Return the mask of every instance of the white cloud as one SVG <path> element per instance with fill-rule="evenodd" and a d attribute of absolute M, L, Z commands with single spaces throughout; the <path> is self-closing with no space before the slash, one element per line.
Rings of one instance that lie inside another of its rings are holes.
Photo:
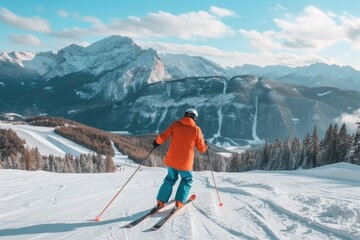
<path fill-rule="evenodd" d="M 235 34 L 231 27 L 227 26 L 216 17 L 205 11 L 191 12 L 175 15 L 167 12 L 159 11 L 160 12 L 150 13 L 146 16 L 142 18 L 131 16 L 126 19 L 113 19 L 108 23 L 104 23 L 93 17 L 85 17 L 82 19 L 93 24 L 91 28 L 84 28 L 62 29 L 61 31 L 54 33 L 54 36 L 65 38 L 79 39 L 88 36 L 100 36 L 119 35 L 128 36 L 134 38 L 146 38 L 153 37 L 158 38 L 175 37 L 189 40 L 193 40 L 199 38 L 216 38 L 233 35 Z"/>
<path fill-rule="evenodd" d="M 185 53 L 189 55 L 193 55 L 198 56 L 200 55 L 206 57 L 219 57 L 223 56 L 227 53 L 214 47 L 208 46 L 199 46 L 188 44 L 179 44 L 160 42 L 143 41 L 139 41 L 135 40 L 136 43 L 140 46 L 144 48 L 152 48 L 159 52 L 166 53 L 182 54 Z"/>
<path fill-rule="evenodd" d="M 355 133 L 357 128 L 356 122 L 360 121 L 360 109 L 357 109 L 350 114 L 346 113 L 343 113 L 342 115 L 335 119 L 335 122 L 339 124 L 337 125 L 341 125 L 344 123 L 346 124 L 347 128 L 347 130 L 351 133 Z"/>
<path fill-rule="evenodd" d="M 238 31 L 250 39 L 251 44 L 258 49 L 263 50 L 276 49 L 280 49 L 282 48 L 281 44 L 274 41 L 273 39 L 276 38 L 277 33 L 273 31 L 269 31 L 261 33 L 255 30 L 248 31 L 243 29 L 242 29 Z"/>
<path fill-rule="evenodd" d="M 276 37 L 284 39 L 283 44 L 284 47 L 293 48 L 308 49 L 319 50 L 331 45 L 344 38 L 344 32 L 341 26 L 334 21 L 329 15 L 317 8 L 312 6 L 307 6 L 302 14 L 296 17 L 294 21 L 289 21 L 278 19 L 274 20 L 278 27 L 282 28 L 282 32 Z"/>
<path fill-rule="evenodd" d="M 360 52 L 360 42 L 356 43 L 354 43 L 353 48 L 355 50 Z"/>
<path fill-rule="evenodd" d="M 180 54 L 184 53 L 195 56 L 202 56 L 220 64 L 224 67 L 229 66 L 233 67 L 237 65 L 240 66 L 244 64 L 252 64 L 261 66 L 274 65 L 282 65 L 294 67 L 297 66 L 303 66 L 318 62 L 323 62 L 329 64 L 338 64 L 335 60 L 322 57 L 313 53 L 299 54 L 275 53 L 267 51 L 263 51 L 256 53 L 244 53 L 236 51 L 224 51 L 211 46 L 206 46 L 202 45 L 200 46 L 188 44 L 176 44 L 160 42 L 140 41 L 136 41 L 137 44 L 145 48 L 152 48 L 159 52 Z"/>
<path fill-rule="evenodd" d="M 356 18 L 352 16 L 344 16 L 340 18 L 343 23 L 343 25 L 345 32 L 346 36 L 352 41 L 357 44 L 359 44 L 360 40 L 360 18 Z"/>
<path fill-rule="evenodd" d="M 232 11 L 224 8 L 220 8 L 215 6 L 211 6 L 210 8 L 210 12 L 221 17 L 233 16 L 236 14 Z"/>
<path fill-rule="evenodd" d="M 243 29 L 239 31 L 250 39 L 254 46 L 260 49 L 267 49 L 270 47 L 271 49 L 296 50 L 308 50 L 317 51 L 333 45 L 340 41 L 349 41 L 349 38 L 346 37 L 344 23 L 337 21 L 338 18 L 331 13 L 327 13 L 313 6 L 309 6 L 304 9 L 304 11 L 297 16 L 286 14 L 286 19 L 281 19 L 277 18 L 273 20 L 281 30 L 277 32 L 271 31 L 260 32 L 255 30 L 249 31 Z"/>
<path fill-rule="evenodd" d="M 40 46 L 44 46 L 44 45 L 41 41 L 41 40 L 34 36 L 29 34 L 25 35 L 21 35 L 13 34 L 14 35 L 10 35 L 9 38 L 13 43 L 21 45 L 25 45 Z"/>
<path fill-rule="evenodd" d="M 8 24 L 20 29 L 29 30 L 37 32 L 48 33 L 51 31 L 49 22 L 48 21 L 37 16 L 31 17 L 26 18 L 26 17 L 19 16 L 17 15 L 5 8 L 0 8 L 0 21 L 1 21 Z"/>
<path fill-rule="evenodd" d="M 64 18 L 71 17 L 76 20 L 90 23 L 94 25 L 98 25 L 102 24 L 102 21 L 96 17 L 94 16 L 83 16 L 83 17 L 78 14 L 79 13 L 73 12 L 67 12 L 67 11 L 63 9 L 59 9 L 57 13 L 60 17 Z"/>
<path fill-rule="evenodd" d="M 131 36 L 138 37 L 178 37 L 184 39 L 190 39 L 199 37 L 204 38 L 216 38 L 224 36 L 232 35 L 233 33 L 232 29 L 224 24 L 215 17 L 207 12 L 203 11 L 185 13 L 178 15 L 174 15 L 170 13 L 160 11 L 156 13 L 151 13 L 142 19 L 138 18 L 129 18 L 126 20 L 114 20 L 109 26 L 110 28 L 114 28 L 124 32 Z"/>

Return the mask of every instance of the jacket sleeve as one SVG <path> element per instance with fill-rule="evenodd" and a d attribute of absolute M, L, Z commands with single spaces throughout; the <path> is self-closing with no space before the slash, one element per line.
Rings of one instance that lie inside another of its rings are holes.
<path fill-rule="evenodd" d="M 198 128 L 196 142 L 196 148 L 200 151 L 198 152 L 204 153 L 207 149 L 207 145 L 205 143 L 202 132 L 200 128 Z"/>
<path fill-rule="evenodd" d="M 166 130 L 159 134 L 156 138 L 156 142 L 161 145 L 162 144 L 165 142 L 172 136 L 173 132 L 174 123 L 172 123 Z"/>

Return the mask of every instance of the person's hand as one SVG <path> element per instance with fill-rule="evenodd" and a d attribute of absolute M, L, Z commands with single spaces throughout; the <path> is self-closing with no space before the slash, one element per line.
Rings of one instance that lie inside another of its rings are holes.
<path fill-rule="evenodd" d="M 155 148 L 159 146 L 159 145 L 161 145 L 156 142 L 156 138 L 153 142 L 153 147 Z"/>
<path fill-rule="evenodd" d="M 208 148 L 209 148 L 209 144 L 207 140 L 205 140 L 205 144 L 207 147 Z"/>

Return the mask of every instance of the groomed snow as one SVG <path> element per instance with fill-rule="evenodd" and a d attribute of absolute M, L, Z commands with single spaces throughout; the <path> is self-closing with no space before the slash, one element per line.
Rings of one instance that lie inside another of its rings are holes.
<path fill-rule="evenodd" d="M 65 138 L 59 135 L 54 132 L 54 128 L 48 127 L 43 127 L 33 126 L 22 124 L 16 124 L 8 123 L 0 121 L 0 128 L 5 129 L 11 129 L 16 132 L 19 137 L 25 140 L 29 148 L 33 148 L 37 147 L 40 153 L 47 156 L 51 154 L 57 156 L 64 157 L 68 153 L 74 156 L 78 157 L 82 154 L 86 154 L 92 151 Z"/>
<path fill-rule="evenodd" d="M 33 172 L 14 170 L 0 170 L 0 239 L 47 239 L 116 239 L 135 240 L 150 239 L 154 240 L 175 239 L 310 239 L 318 240 L 337 239 L 360 239 L 360 166 L 342 163 L 309 170 L 268 172 L 260 171 L 241 173 L 214 173 L 223 207 L 218 206 L 219 202 L 215 192 L 211 172 L 194 172 L 194 180 L 191 192 L 197 194 L 197 199 L 156 232 L 146 232 L 166 212 L 168 208 L 130 229 L 121 227 L 143 214 L 155 204 L 155 197 L 167 169 L 142 167 L 101 217 L 101 222 L 93 221 L 96 217 L 115 195 L 132 174 L 138 166 L 117 151 L 115 161 L 119 168 L 116 173 L 93 174 L 62 174 L 39 171 Z"/>

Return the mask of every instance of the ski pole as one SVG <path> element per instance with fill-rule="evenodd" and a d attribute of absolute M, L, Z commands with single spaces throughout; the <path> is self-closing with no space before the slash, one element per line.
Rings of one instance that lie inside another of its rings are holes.
<path fill-rule="evenodd" d="M 153 148 L 149 153 L 146 158 L 142 161 L 138 167 L 126 182 L 122 187 L 112 199 L 108 204 L 96 218 L 95 220 L 97 221 L 101 221 L 100 218 L 100 217 L 107 209 L 111 204 L 124 188 L 136 173 L 148 158 L 152 152 L 153 152 L 156 147 L 153 147 Z"/>
<path fill-rule="evenodd" d="M 215 188 L 219 202 L 219 205 L 220 207 L 223 206 L 223 203 L 222 203 L 220 198 L 218 189 L 216 183 L 213 171 L 211 169 L 212 176 L 214 183 Z M 211 162 L 210 159 L 209 152 L 207 149 L 207 154 L 209 162 Z"/>

